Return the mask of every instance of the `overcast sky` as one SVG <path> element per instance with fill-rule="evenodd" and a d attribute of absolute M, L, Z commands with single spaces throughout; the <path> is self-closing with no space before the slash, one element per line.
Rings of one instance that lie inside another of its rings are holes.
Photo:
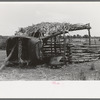
<path fill-rule="evenodd" d="M 82 24 L 90 23 L 91 27 L 92 27 L 91 31 L 91 35 L 94 36 L 100 36 L 100 2 L 65 2 L 25 2 L 7 2 L 0 2 L 0 35 L 14 35 L 15 31 L 17 31 L 19 27 L 23 27 L 30 26 L 30 25 L 42 22 L 61 22 L 78 23 L 84 23 Z M 86 34 L 87 34 L 87 31 L 77 31 L 77 33 Z M 75 33 L 74 31 L 73 34 Z"/>

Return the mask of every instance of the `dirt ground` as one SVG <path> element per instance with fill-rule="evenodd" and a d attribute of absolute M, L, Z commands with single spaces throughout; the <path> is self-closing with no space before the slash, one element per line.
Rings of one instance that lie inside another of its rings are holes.
<path fill-rule="evenodd" d="M 57 69 L 48 68 L 50 67 L 48 66 L 39 65 L 35 67 L 37 68 L 26 68 L 12 67 L 14 66 L 10 67 L 7 67 L 4 69 L 0 71 L 0 80 L 3 81 L 8 81 L 23 80 L 30 81 L 39 80 L 37 81 L 43 80 L 43 81 L 47 80 L 51 80 L 55 81 L 62 80 L 64 81 L 69 80 L 100 80 L 100 60 L 96 61 L 90 62 L 75 64 L 73 64 L 61 66 L 61 68 Z M 6 52 L 4 51 L 0 51 L 0 67 L 3 62 L 6 56 Z"/>

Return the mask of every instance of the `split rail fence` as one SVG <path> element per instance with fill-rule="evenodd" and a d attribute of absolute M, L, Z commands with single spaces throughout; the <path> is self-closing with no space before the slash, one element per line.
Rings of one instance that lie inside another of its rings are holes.
<path fill-rule="evenodd" d="M 100 58 L 100 45 L 74 45 L 70 43 L 68 43 L 64 44 L 64 39 L 59 38 L 55 37 L 53 37 L 49 39 L 48 40 L 45 44 L 44 42 L 43 49 L 43 51 L 42 49 L 44 57 L 53 57 L 62 56 L 63 58 L 62 60 L 60 61 L 67 63 L 76 63 L 87 62 L 97 60 Z M 65 45 L 65 49 L 64 51 L 64 47 Z M 65 57 L 65 60 L 64 58 Z"/>

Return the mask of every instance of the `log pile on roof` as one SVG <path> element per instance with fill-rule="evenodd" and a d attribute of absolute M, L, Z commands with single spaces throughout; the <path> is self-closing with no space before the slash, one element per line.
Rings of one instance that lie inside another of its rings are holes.
<path fill-rule="evenodd" d="M 48 22 L 44 22 L 37 24 L 23 28 L 22 28 L 17 32 L 22 32 L 24 35 L 24 33 L 28 35 L 29 36 L 34 36 L 35 33 L 39 32 L 43 34 L 48 36 L 58 32 L 62 32 L 66 30 L 73 31 L 77 30 L 90 29 L 91 28 L 89 24 L 75 24 L 65 23 L 51 22 L 52 23 Z"/>

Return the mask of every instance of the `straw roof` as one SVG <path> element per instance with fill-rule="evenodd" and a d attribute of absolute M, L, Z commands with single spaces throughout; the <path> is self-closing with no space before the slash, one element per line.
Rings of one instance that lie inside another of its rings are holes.
<path fill-rule="evenodd" d="M 38 24 L 37 24 L 23 28 L 18 31 L 19 33 L 21 30 L 24 35 L 33 36 L 34 36 L 35 33 L 39 32 L 43 34 L 48 36 L 49 35 L 56 34 L 54 33 L 61 32 L 67 30 L 71 31 L 80 30 L 87 29 L 91 28 L 89 24 L 74 24 L 66 23 L 52 22 L 43 22 Z"/>

